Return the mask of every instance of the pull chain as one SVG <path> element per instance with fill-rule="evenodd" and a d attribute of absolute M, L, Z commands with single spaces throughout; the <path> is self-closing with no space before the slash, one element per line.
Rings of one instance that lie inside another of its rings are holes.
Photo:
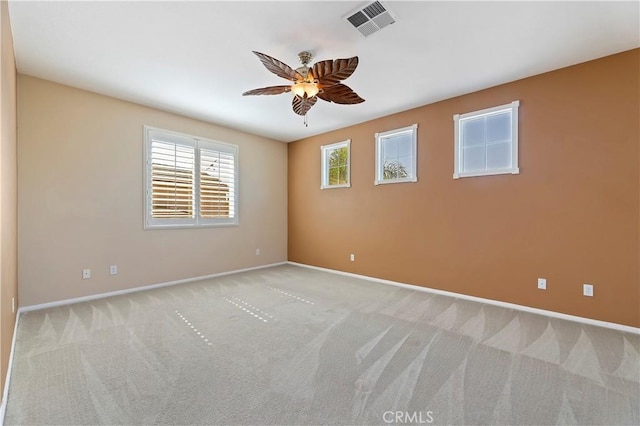
<path fill-rule="evenodd" d="M 304 117 L 304 123 L 305 127 L 308 127 L 308 123 L 307 114 L 305 114 Z"/>

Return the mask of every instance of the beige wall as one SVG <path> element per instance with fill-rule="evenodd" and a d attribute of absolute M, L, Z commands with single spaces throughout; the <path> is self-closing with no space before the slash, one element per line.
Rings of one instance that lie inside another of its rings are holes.
<path fill-rule="evenodd" d="M 639 49 L 623 53 L 451 99 L 289 144 L 289 260 L 298 262 L 513 303 L 636 327 L 640 326 L 639 224 L 640 92 Z M 453 179 L 453 115 L 508 103 L 520 99 L 519 120 L 520 175 L 509 175 Z M 418 182 L 374 186 L 374 133 L 407 126 L 418 122 Z M 320 190 L 320 146 L 351 138 L 352 188 Z M 595 298 L 582 297 L 582 283 L 594 283 Z M 537 290 L 537 277 L 548 278 L 548 290 Z M 349 253 L 356 253 L 356 262 L 349 262 Z"/>
<path fill-rule="evenodd" d="M 285 261 L 287 254 L 287 146 L 282 143 L 31 77 L 18 75 L 18 184 L 19 280 L 20 306 L 26 306 Z M 157 230 L 143 230 L 143 125 L 148 125 L 239 145 L 239 227 Z M 86 281 L 81 278 L 82 268 L 92 268 L 92 278 Z M 109 276 L 109 265 L 118 264 L 119 275 Z M 257 248 L 261 248 L 261 256 L 254 255 Z"/>
<path fill-rule="evenodd" d="M 0 209 L 0 356 L 0 389 L 4 386 L 11 347 L 16 316 L 12 308 L 12 299 L 17 299 L 17 168 L 16 145 L 16 71 L 11 30 L 7 2 L 3 0 L 0 4 L 0 40 L 1 44 L 0 61 Z"/>

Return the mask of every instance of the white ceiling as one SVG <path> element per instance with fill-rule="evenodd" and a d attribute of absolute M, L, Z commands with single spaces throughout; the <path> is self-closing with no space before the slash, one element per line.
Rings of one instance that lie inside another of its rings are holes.
<path fill-rule="evenodd" d="M 287 142 L 333 130 L 433 102 L 630 49 L 640 46 L 639 2 L 412 2 L 385 1 L 397 22 L 366 38 L 342 18 L 349 12 L 370 2 L 362 1 L 160 2 L 141 1 L 117 2 L 41 2 L 9 0 L 17 67 L 19 72 Z M 315 55 L 314 61 L 359 56 L 359 67 L 345 83 L 367 101 L 357 105 L 338 105 L 319 101 L 308 114 L 309 127 L 291 110 L 291 95 L 242 97 L 243 91 L 287 82 L 267 71 L 251 51 L 255 50 L 268 54 L 296 68 L 298 51 L 309 50 Z"/>

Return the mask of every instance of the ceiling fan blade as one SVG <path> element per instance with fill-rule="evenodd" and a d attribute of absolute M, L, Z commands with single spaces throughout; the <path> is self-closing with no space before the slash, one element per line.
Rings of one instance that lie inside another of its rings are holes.
<path fill-rule="evenodd" d="M 363 99 L 349 87 L 343 84 L 335 84 L 335 85 L 323 88 L 321 92 L 316 96 L 328 102 L 331 102 L 339 104 L 357 104 L 366 101 Z"/>
<path fill-rule="evenodd" d="M 261 88 L 251 90 L 243 93 L 242 96 L 255 95 L 277 95 L 283 93 L 289 92 L 291 90 L 291 86 L 287 85 L 282 85 L 280 86 L 272 86 Z"/>
<path fill-rule="evenodd" d="M 357 56 L 346 59 L 326 60 L 315 63 L 312 68 L 313 76 L 318 79 L 320 84 L 330 86 L 336 84 L 350 76 L 355 70 L 358 64 L 358 57 Z"/>
<path fill-rule="evenodd" d="M 306 95 L 304 99 L 299 96 L 295 95 L 293 98 L 292 103 L 293 110 L 296 114 L 304 116 L 317 101 L 317 97 L 307 98 Z"/>
<path fill-rule="evenodd" d="M 285 79 L 293 81 L 298 81 L 304 78 L 296 71 L 286 64 L 268 55 L 255 51 L 252 52 L 258 56 L 260 60 L 267 69 L 271 72 Z"/>

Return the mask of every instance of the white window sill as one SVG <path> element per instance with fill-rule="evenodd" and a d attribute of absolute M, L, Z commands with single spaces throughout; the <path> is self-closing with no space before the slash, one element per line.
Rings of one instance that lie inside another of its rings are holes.
<path fill-rule="evenodd" d="M 408 183 L 417 182 L 417 177 L 412 177 L 414 178 L 391 179 L 383 180 L 379 181 L 379 180 L 374 181 L 375 186 L 376 185 L 388 184 L 403 183 Z"/>
<path fill-rule="evenodd" d="M 346 184 L 334 185 L 322 185 L 321 188 L 322 190 L 327 189 L 343 188 L 347 188 L 351 187 L 350 183 Z"/>
<path fill-rule="evenodd" d="M 453 176 L 454 179 L 468 177 L 489 176 L 494 175 L 515 174 L 519 174 L 519 168 L 513 168 L 515 169 L 510 169 L 490 171 L 473 172 L 463 173 L 454 173 Z"/>

